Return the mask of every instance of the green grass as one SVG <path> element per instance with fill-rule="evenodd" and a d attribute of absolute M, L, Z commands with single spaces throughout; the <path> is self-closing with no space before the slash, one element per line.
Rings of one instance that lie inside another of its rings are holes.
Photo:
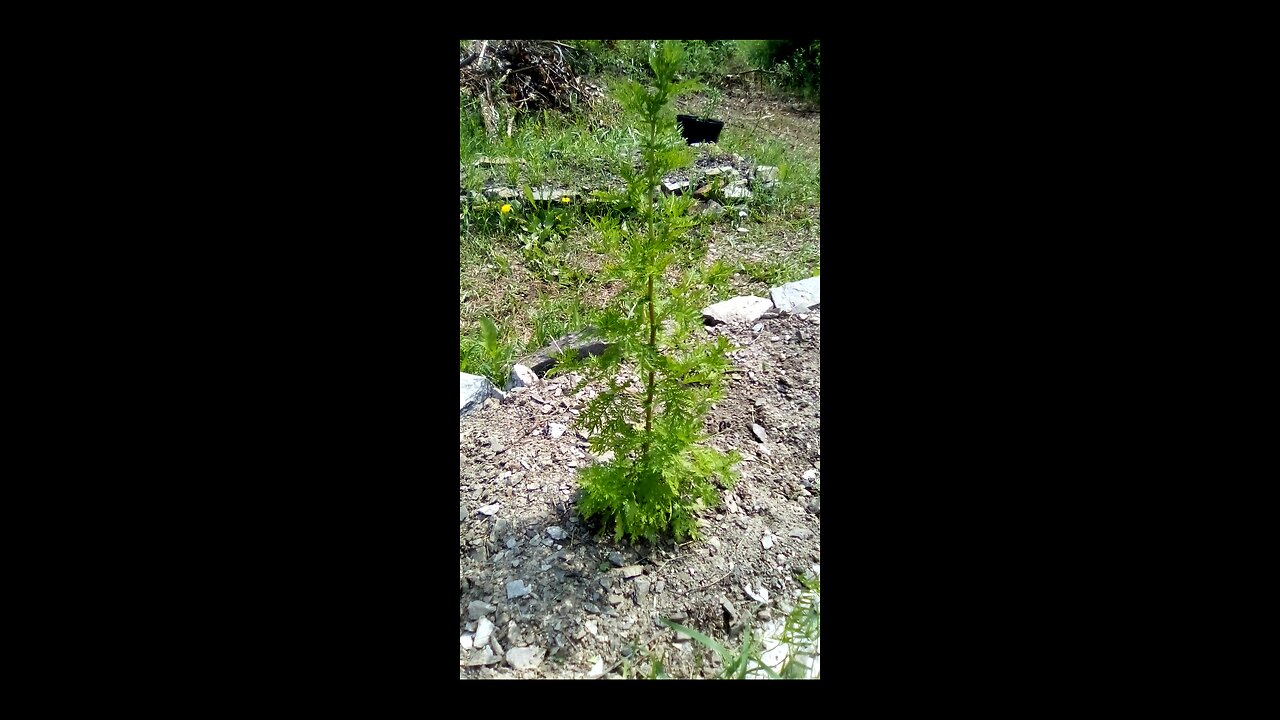
<path fill-rule="evenodd" d="M 572 113 L 546 112 L 518 116 L 508 137 L 505 111 L 498 136 L 487 136 L 476 100 L 460 93 L 459 114 L 461 185 L 468 193 L 459 204 L 460 252 L 460 363 L 506 380 L 510 367 L 495 367 L 546 345 L 551 340 L 592 322 L 592 314 L 615 289 L 597 275 L 607 226 L 635 221 L 635 213 L 608 196 L 607 190 L 622 184 L 615 167 L 632 159 L 637 137 L 623 123 L 613 100 L 577 105 Z M 767 296 L 769 288 L 816 274 L 820 264 L 820 153 L 815 144 L 798 143 L 772 120 L 755 123 L 740 121 L 727 124 L 717 146 L 705 149 L 723 156 L 735 155 L 780 169 L 775 187 L 752 186 L 753 198 L 719 217 L 699 216 L 689 235 L 689 243 L 714 243 L 720 260 L 735 273 L 720 300 L 740 294 Z M 723 75 L 748 69 L 746 41 L 685 41 L 689 75 L 705 82 L 706 88 L 680 101 L 676 111 L 713 116 L 740 107 L 731 90 L 716 83 Z M 610 79 L 647 74 L 647 41 L 564 41 L 582 50 L 569 53 L 577 66 L 593 68 L 588 79 L 604 87 Z M 479 320 L 490 317 L 498 327 L 500 354 L 483 352 Z M 523 191 L 547 186 L 570 192 L 571 202 L 532 201 Z M 484 197 L 484 188 L 513 188 L 519 195 L 508 200 Z M 477 165 L 480 158 L 511 160 L 509 164 Z M 736 232 L 736 227 L 748 227 L 747 235 Z"/>

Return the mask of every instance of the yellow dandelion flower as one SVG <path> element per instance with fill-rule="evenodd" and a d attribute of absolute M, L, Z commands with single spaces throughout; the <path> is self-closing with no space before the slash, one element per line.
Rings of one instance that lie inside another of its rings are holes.
<path fill-rule="evenodd" d="M 512 206 L 509 204 L 504 204 L 501 208 L 501 213 L 505 214 L 512 211 Z"/>
<path fill-rule="evenodd" d="M 562 203 L 566 204 L 570 202 L 570 198 L 567 196 L 563 197 L 562 198 Z"/>

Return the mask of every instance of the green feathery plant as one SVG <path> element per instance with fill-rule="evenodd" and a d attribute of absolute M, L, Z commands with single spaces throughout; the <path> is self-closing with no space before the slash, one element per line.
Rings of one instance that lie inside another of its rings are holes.
<path fill-rule="evenodd" d="M 729 344 L 724 337 L 708 342 L 700 311 L 710 299 L 710 288 L 723 284 L 730 272 L 722 265 L 704 266 L 705 249 L 685 236 L 692 223 L 687 213 L 691 198 L 663 196 L 656 191 L 662 176 L 691 163 L 692 155 L 676 128 L 673 99 L 697 87 L 696 82 L 674 82 L 683 55 L 679 43 L 668 41 L 654 51 L 649 62 L 655 74 L 650 86 L 627 80 L 614 86 L 614 95 L 633 123 L 639 147 L 638 168 L 628 152 L 617 168 L 627 183 L 625 201 L 636 213 L 629 218 L 607 217 L 595 222 L 603 237 L 599 247 L 608 259 L 602 278 L 621 281 L 621 291 L 600 314 L 595 327 L 608 347 L 602 354 L 579 359 L 566 352 L 555 371 L 584 373 L 580 387 L 603 380 L 604 386 L 580 414 L 577 424 L 589 433 L 593 453 L 614 452 L 613 461 L 580 470 L 579 514 L 602 521 L 602 532 L 612 526 L 615 540 L 654 540 L 672 534 L 677 541 L 698 535 L 694 511 L 720 502 L 716 482 L 728 488 L 736 479 L 737 452 L 726 453 L 699 444 L 707 438 L 702 426 L 713 402 L 721 398 Z M 640 380 L 636 384 L 620 381 L 623 362 L 631 363 Z"/>

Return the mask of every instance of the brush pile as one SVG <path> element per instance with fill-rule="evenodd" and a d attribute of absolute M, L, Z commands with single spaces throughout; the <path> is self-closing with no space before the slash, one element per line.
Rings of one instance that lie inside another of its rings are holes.
<path fill-rule="evenodd" d="M 592 102 L 603 96 L 603 91 L 580 78 L 569 63 L 570 55 L 579 50 L 555 41 L 508 40 L 470 42 L 460 58 L 460 86 L 464 93 L 476 98 L 479 102 L 487 131 L 496 136 L 505 117 L 507 134 L 511 134 L 516 114 L 549 110 L 570 111 L 575 102 Z"/>

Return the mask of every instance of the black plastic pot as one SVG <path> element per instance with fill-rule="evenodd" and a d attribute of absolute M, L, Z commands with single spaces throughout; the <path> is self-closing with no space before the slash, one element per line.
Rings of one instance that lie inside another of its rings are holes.
<path fill-rule="evenodd" d="M 724 125 L 723 121 L 707 118 L 700 118 L 689 115 L 676 115 L 677 122 L 681 129 L 682 135 L 688 144 L 708 142 L 716 142 Z"/>

